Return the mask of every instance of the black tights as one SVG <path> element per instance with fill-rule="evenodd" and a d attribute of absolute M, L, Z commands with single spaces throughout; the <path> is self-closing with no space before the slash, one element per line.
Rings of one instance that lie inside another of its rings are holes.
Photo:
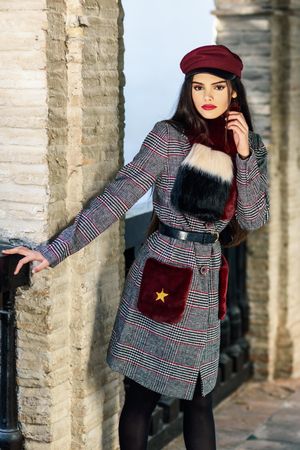
<path fill-rule="evenodd" d="M 160 398 L 160 394 L 144 387 L 130 379 L 125 378 L 125 403 L 120 418 L 119 428 L 120 450 L 146 450 L 151 416 L 152 412 Z M 185 444 L 187 450 L 216 450 L 215 430 L 212 406 L 212 392 L 204 397 L 201 394 L 201 381 L 199 377 L 198 379 L 194 395 L 192 400 L 183 400 L 183 432 Z"/>

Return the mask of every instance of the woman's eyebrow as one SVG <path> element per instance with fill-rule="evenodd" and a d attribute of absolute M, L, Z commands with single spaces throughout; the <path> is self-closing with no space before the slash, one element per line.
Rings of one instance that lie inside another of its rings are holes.
<path fill-rule="evenodd" d="M 225 79 L 224 81 L 222 80 L 223 81 L 220 81 L 216 82 L 210 84 L 213 85 L 214 85 L 222 83 L 226 83 Z M 196 83 L 195 84 L 203 85 L 205 84 L 197 81 L 192 81 L 192 84 Z"/>

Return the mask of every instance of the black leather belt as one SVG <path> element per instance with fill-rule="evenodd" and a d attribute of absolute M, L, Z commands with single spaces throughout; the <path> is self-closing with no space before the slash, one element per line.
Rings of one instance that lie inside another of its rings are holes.
<path fill-rule="evenodd" d="M 177 239 L 185 241 L 189 241 L 198 242 L 202 244 L 209 244 L 217 242 L 219 238 L 219 234 L 217 231 L 199 232 L 188 232 L 166 225 L 159 221 L 159 232 L 164 235 Z"/>

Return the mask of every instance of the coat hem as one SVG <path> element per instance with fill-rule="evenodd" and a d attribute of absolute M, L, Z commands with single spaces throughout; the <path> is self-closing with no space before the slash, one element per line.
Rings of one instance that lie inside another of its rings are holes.
<path fill-rule="evenodd" d="M 127 362 L 125 365 L 118 363 L 112 355 L 108 354 L 106 361 L 109 367 L 114 371 L 133 380 L 143 386 L 151 390 L 160 394 L 171 398 L 175 398 L 185 400 L 192 400 L 196 385 L 196 381 L 193 386 L 191 386 L 185 389 L 185 391 L 179 392 L 176 394 L 170 390 L 166 389 L 166 387 L 163 387 L 163 382 L 161 388 L 154 386 L 152 382 L 144 376 L 139 376 L 137 371 L 133 371 L 130 367 L 126 368 Z M 216 383 L 215 379 L 214 382 L 207 385 L 201 386 L 201 394 L 204 396 L 208 395 L 213 389 Z M 200 378 L 202 373 L 198 369 L 197 376 L 200 372 Z"/>

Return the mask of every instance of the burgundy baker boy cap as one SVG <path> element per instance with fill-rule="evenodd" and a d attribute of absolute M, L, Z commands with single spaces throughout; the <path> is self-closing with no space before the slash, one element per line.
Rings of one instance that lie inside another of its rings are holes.
<path fill-rule="evenodd" d="M 184 74 L 189 74 L 192 72 L 197 73 L 197 70 L 206 69 L 204 68 L 218 69 L 227 72 L 229 72 L 241 78 L 241 73 L 243 66 L 241 58 L 236 54 L 232 52 L 224 45 L 208 45 L 206 46 L 202 46 L 195 49 L 186 54 L 181 61 L 180 66 L 181 69 Z"/>

